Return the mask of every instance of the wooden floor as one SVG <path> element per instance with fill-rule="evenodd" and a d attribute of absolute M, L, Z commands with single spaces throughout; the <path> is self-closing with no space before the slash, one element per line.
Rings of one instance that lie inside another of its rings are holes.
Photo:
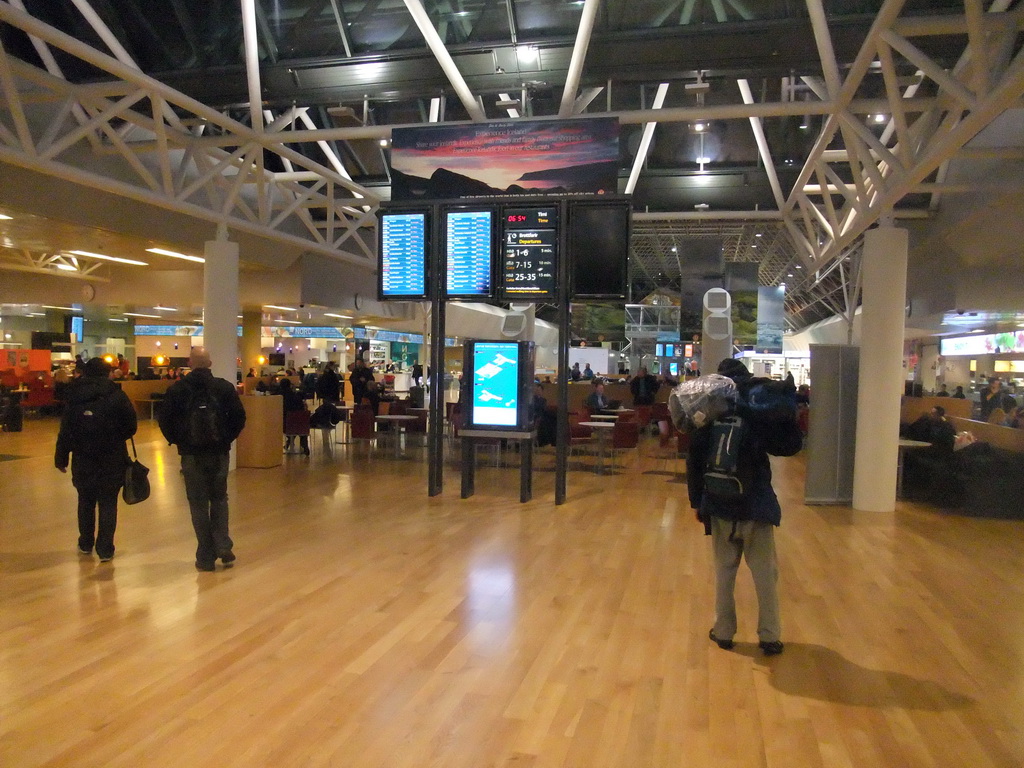
<path fill-rule="evenodd" d="M 777 461 L 776 480 L 785 512 L 778 534 L 785 654 L 766 660 L 756 648 L 754 597 L 745 567 L 739 583 L 740 633 L 735 651 L 721 651 L 706 638 L 713 614 L 708 542 L 685 502 L 685 488 L 664 461 L 628 456 L 614 477 L 575 469 L 570 476 L 570 503 L 553 506 L 552 455 L 540 456 L 533 503 L 518 504 L 518 469 L 480 469 L 475 498 L 460 501 L 458 474 L 447 468 L 444 495 L 429 500 L 423 462 L 348 455 L 288 456 L 282 469 L 235 471 L 229 487 L 238 567 L 209 574 L 193 570 L 194 542 L 177 461 L 149 421 L 140 427 L 139 457 L 152 468 L 153 497 L 142 505 L 120 508 L 116 559 L 108 565 L 76 554 L 75 495 L 69 479 L 51 467 L 55 421 L 28 420 L 23 434 L 0 434 L 0 453 L 24 457 L 0 462 L 0 766 L 139 766 L 410 767 L 562 766 L 831 767 L 955 766 L 1020 768 L 1024 759 L 1024 523 L 966 518 L 906 504 L 890 515 L 802 505 L 801 457 Z"/>

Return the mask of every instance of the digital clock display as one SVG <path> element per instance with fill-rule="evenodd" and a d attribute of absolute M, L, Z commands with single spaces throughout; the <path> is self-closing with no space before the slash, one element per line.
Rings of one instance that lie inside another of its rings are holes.
<path fill-rule="evenodd" d="M 532 229 L 548 227 L 554 227 L 557 216 L 555 207 L 538 207 L 536 208 L 528 208 L 507 210 L 505 216 L 506 228 L 523 228 Z"/>

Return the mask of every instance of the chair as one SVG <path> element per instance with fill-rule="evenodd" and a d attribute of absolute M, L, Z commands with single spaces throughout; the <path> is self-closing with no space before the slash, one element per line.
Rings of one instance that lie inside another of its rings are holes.
<path fill-rule="evenodd" d="M 592 427 L 582 426 L 579 422 L 589 420 L 576 412 L 568 412 L 569 430 L 569 449 L 571 456 L 576 446 L 590 445 L 593 432 Z"/>
<path fill-rule="evenodd" d="M 654 406 L 642 405 L 634 407 L 635 417 L 642 429 L 648 426 L 653 420 L 658 420 L 654 418 Z"/>
<path fill-rule="evenodd" d="M 620 419 L 616 421 L 612 430 L 611 441 L 611 448 L 612 466 L 615 466 L 615 455 L 617 450 L 636 449 L 639 458 L 639 424 L 635 421 L 624 421 Z"/>
<path fill-rule="evenodd" d="M 287 411 L 284 416 L 284 436 L 289 439 L 297 438 L 306 438 L 306 443 L 308 447 L 308 438 L 310 434 L 310 412 L 305 409 L 299 410 Z M 288 451 L 289 453 L 296 452 L 301 449 L 293 449 Z"/>
<path fill-rule="evenodd" d="M 350 423 L 350 441 L 368 442 L 374 441 L 378 438 L 375 428 L 375 420 L 372 406 L 360 404 L 355 407 L 351 414 Z"/>
<path fill-rule="evenodd" d="M 52 387 L 48 387 L 42 381 L 34 380 L 28 383 L 29 392 L 25 396 L 21 402 L 22 407 L 26 413 L 33 412 L 38 415 L 42 415 L 42 409 L 55 406 L 56 402 L 54 396 Z"/>

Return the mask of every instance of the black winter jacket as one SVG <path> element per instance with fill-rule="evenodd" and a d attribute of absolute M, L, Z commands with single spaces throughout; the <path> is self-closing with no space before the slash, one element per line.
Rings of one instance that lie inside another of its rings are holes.
<path fill-rule="evenodd" d="M 88 488 L 103 491 L 116 491 L 123 483 L 125 469 L 130 460 L 125 443 L 137 431 L 137 417 L 130 399 L 114 382 L 105 378 L 81 377 L 68 386 L 64 413 L 57 439 L 54 462 L 57 469 L 66 469 L 70 460 L 73 484 L 78 489 Z M 85 440 L 76 430 L 74 421 L 83 408 L 103 413 L 105 430 L 101 436 Z"/>
<path fill-rule="evenodd" d="M 161 431 L 169 444 L 176 445 L 180 455 L 194 455 L 202 453 L 228 453 L 231 445 L 245 426 L 246 412 L 234 385 L 223 379 L 215 377 L 208 368 L 199 368 L 192 371 L 183 379 L 169 387 L 160 407 L 159 424 Z M 223 440 L 215 446 L 204 448 L 189 445 L 187 438 L 187 417 L 189 403 L 195 391 L 208 388 L 219 405 L 221 417 L 220 421 L 225 433 Z"/>

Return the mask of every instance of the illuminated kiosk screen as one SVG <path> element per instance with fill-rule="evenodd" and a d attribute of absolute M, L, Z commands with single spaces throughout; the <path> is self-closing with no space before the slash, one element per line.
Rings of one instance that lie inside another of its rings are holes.
<path fill-rule="evenodd" d="M 492 268 L 493 264 L 494 223 L 495 217 L 493 210 L 448 210 L 445 215 L 445 234 L 447 267 L 446 294 L 448 298 L 462 298 L 475 299 L 491 297 L 493 290 Z"/>
<path fill-rule="evenodd" d="M 518 422 L 520 370 L 519 345 L 514 342 L 476 342 L 473 353 L 472 427 L 496 427 L 515 428 Z"/>
<path fill-rule="evenodd" d="M 379 225 L 380 234 L 379 251 L 380 257 L 379 270 L 379 293 L 381 299 L 417 300 L 427 298 L 426 261 L 426 212 L 385 212 L 381 214 Z"/>

